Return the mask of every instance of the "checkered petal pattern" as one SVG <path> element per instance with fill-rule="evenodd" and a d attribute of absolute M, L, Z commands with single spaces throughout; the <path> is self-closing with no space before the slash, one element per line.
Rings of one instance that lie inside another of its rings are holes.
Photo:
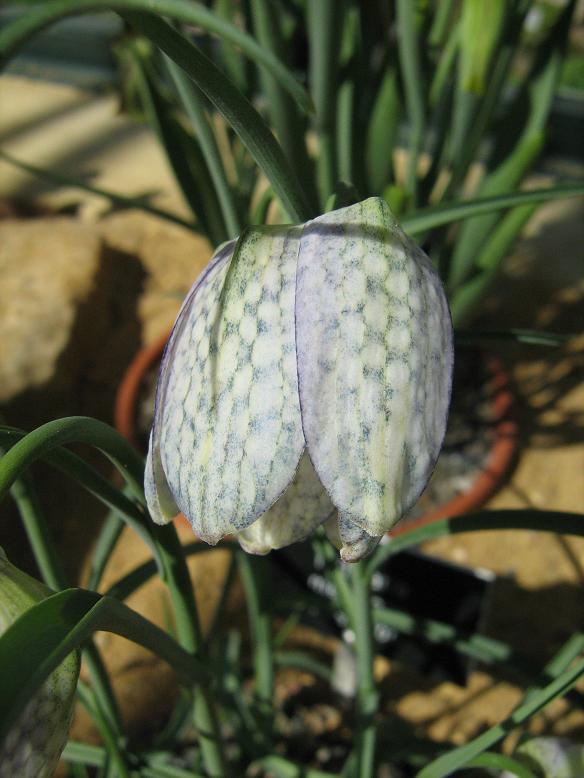
<path fill-rule="evenodd" d="M 400 230 L 384 200 L 374 198 L 320 217 L 304 225 L 298 260 L 296 307 L 296 329 L 302 423 L 309 453 L 319 478 L 342 517 L 341 538 L 352 524 L 374 538 L 383 535 L 413 506 L 430 477 L 443 440 L 450 395 L 453 360 L 452 329 L 443 287 L 427 256 Z"/>
<path fill-rule="evenodd" d="M 219 250 L 186 299 L 173 330 L 161 367 L 145 484 L 148 503 L 154 520 L 164 524 L 180 509 L 190 520 L 196 533 L 210 544 L 234 532 L 245 549 L 260 554 L 304 538 L 323 522 L 345 561 L 355 561 L 371 551 L 384 533 L 412 507 L 431 474 L 444 435 L 451 385 L 453 353 L 450 317 L 442 285 L 428 258 L 400 229 L 383 200 L 373 198 L 295 227 L 253 228 Z"/>
<path fill-rule="evenodd" d="M 155 515 L 168 520 L 172 505 L 163 510 L 162 502 L 171 494 L 178 508 L 188 517 L 197 535 L 213 544 L 226 534 L 243 530 L 261 516 L 284 492 L 294 478 L 304 447 L 298 396 L 294 324 L 295 277 L 299 230 L 288 228 L 249 229 L 234 246 L 229 244 L 218 254 L 206 275 L 198 282 L 178 317 L 162 366 L 150 458 L 147 490 Z"/>

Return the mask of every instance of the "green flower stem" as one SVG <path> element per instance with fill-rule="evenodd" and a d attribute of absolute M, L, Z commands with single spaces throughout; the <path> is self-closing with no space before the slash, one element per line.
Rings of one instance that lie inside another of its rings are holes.
<path fill-rule="evenodd" d="M 205 664 L 206 660 L 203 638 L 190 576 L 181 545 L 173 524 L 162 527 L 155 527 L 154 533 L 160 552 L 163 571 L 173 605 L 179 642 L 186 650 L 193 653 L 198 662 Z M 207 683 L 201 683 L 194 688 L 194 702 L 193 719 L 199 734 L 199 740 L 206 772 L 213 778 L 226 778 L 229 774 L 223 751 L 220 730 L 214 706 Z"/>
<path fill-rule="evenodd" d="M 77 692 L 82 703 L 91 716 L 97 727 L 101 735 L 106 746 L 106 751 L 111 761 L 111 767 L 117 771 L 116 774 L 121 778 L 131 778 L 131 772 L 124 751 L 120 746 L 116 733 L 112 728 L 108 717 L 101 709 L 97 698 L 85 684 L 79 681 Z"/>
<path fill-rule="evenodd" d="M 353 596 L 348 582 L 339 563 L 338 555 L 324 533 L 321 531 L 314 535 L 312 539 L 315 551 L 323 557 L 325 564 L 325 570 L 327 577 L 333 584 L 335 588 L 338 606 L 342 609 L 346 616 L 350 627 L 354 629 L 355 621 Z"/>
<path fill-rule="evenodd" d="M 271 616 L 267 600 L 269 589 L 268 560 L 239 551 L 238 558 L 240 572 L 245 592 L 253 644 L 253 659 L 258 718 L 266 740 L 266 744 L 270 743 L 272 736 L 274 677 L 274 661 Z"/>
<path fill-rule="evenodd" d="M 378 696 L 373 673 L 374 647 L 373 623 L 369 581 L 366 565 L 361 561 L 351 566 L 351 577 L 353 594 L 355 627 L 354 627 L 358 685 L 357 692 L 357 773 L 358 778 L 369 778 L 374 775 L 376 736 L 375 716 L 378 705 Z"/>

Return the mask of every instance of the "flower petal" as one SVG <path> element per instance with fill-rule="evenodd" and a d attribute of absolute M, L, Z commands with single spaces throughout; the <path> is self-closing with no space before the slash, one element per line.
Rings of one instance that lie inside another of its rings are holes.
<path fill-rule="evenodd" d="M 151 518 L 158 524 L 167 524 L 175 517 L 179 510 L 169 486 L 161 461 L 160 450 L 160 441 L 162 429 L 162 413 L 167 401 L 169 366 L 184 335 L 185 328 L 190 319 L 196 296 L 219 276 L 224 277 L 236 245 L 236 241 L 230 241 L 219 248 L 207 266 L 193 284 L 181 307 L 162 357 L 155 399 L 154 416 L 145 468 L 145 479 L 144 488 L 146 500 Z"/>
<path fill-rule="evenodd" d="M 450 394 L 453 356 L 451 319 L 441 283 L 428 258 L 399 228 L 384 201 L 374 197 L 356 205 L 329 213 L 304 225 L 298 261 L 296 308 L 297 357 L 303 430 L 310 456 L 319 477 L 339 511 L 371 536 L 381 536 L 414 504 L 430 476 L 444 436 Z"/>
<path fill-rule="evenodd" d="M 328 519 L 324 526 L 327 535 L 330 541 L 339 549 L 341 558 L 345 562 L 356 562 L 368 556 L 376 547 L 383 536 L 372 536 L 356 524 L 345 514 L 340 513 Z"/>
<path fill-rule="evenodd" d="M 267 554 L 270 550 L 280 548 L 305 539 L 327 519 L 335 509 L 317 476 L 306 452 L 302 456 L 295 479 L 285 492 L 267 512 L 247 528 L 237 534 L 237 538 L 246 552 L 258 554 Z"/>
<path fill-rule="evenodd" d="M 301 426 L 295 354 L 294 303 L 299 231 L 287 227 L 276 229 L 250 229 L 240 237 L 230 262 L 228 248 L 193 294 L 176 338 L 169 345 L 173 353 L 164 366 L 159 448 L 161 462 L 171 493 L 201 539 L 214 544 L 225 534 L 244 529 L 273 504 L 292 481 L 305 444 Z"/>

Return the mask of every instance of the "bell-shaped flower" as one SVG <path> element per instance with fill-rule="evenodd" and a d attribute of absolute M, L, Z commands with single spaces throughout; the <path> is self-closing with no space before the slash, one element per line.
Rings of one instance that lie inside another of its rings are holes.
<path fill-rule="evenodd" d="M 444 436 L 451 386 L 453 356 L 451 319 L 442 285 L 428 258 L 398 226 L 384 200 L 372 198 L 297 226 L 250 228 L 237 240 L 221 247 L 189 293 L 181 309 L 163 357 L 146 470 L 146 496 L 153 520 L 164 524 L 181 510 L 199 537 L 211 544 L 234 532 L 244 549 L 260 554 L 305 538 L 323 523 L 346 561 L 359 560 L 413 506 L 430 477 Z"/>
<path fill-rule="evenodd" d="M 31 699 L 0 744 L 0 776 L 12 776 L 20 778 L 50 778 L 54 772 L 67 739 L 73 711 L 74 699 L 80 668 L 80 653 L 76 651 L 70 654 L 51 674 Z M 29 608 L 55 592 L 11 564 L 0 548 L 0 636 Z M 3 668 L 5 672 L 10 672 L 10 668 Z"/>

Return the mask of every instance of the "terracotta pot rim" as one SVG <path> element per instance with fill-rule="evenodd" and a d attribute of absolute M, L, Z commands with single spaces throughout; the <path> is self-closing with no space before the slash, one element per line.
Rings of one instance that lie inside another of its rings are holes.
<path fill-rule="evenodd" d="M 517 450 L 519 426 L 513 413 L 514 399 L 509 383 L 509 378 L 500 360 L 491 356 L 486 360 L 487 368 L 492 377 L 495 395 L 493 402 L 494 415 L 497 420 L 495 424 L 495 438 L 486 462 L 469 489 L 417 519 L 405 522 L 388 533 L 393 537 L 412 531 L 432 522 L 447 518 L 453 518 L 473 511 L 485 503 L 495 492 L 512 465 Z M 161 357 L 169 337 L 168 333 L 159 339 L 139 350 L 130 364 L 118 388 L 115 405 L 115 426 L 132 444 L 138 447 L 135 426 L 137 399 L 145 374 Z"/>

